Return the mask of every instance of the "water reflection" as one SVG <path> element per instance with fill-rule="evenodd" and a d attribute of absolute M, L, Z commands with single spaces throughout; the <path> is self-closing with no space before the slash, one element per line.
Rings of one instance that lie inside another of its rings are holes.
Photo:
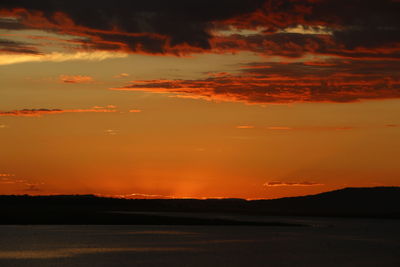
<path fill-rule="evenodd" d="M 153 230 L 155 231 L 131 231 L 118 233 L 120 234 L 139 235 L 199 235 L 200 233 L 193 232 L 175 231 L 168 231 L 170 230 L 161 231 L 163 230 L 157 231 Z"/>
<path fill-rule="evenodd" d="M 32 250 L 10 251 L 0 251 L 0 259 L 47 259 L 62 258 L 78 256 L 84 254 L 112 253 L 115 252 L 130 252 L 134 253 L 149 252 L 169 252 L 192 251 L 199 251 L 199 249 L 192 248 L 188 247 L 133 247 L 131 248 L 69 248 L 65 249 L 43 250 Z"/>

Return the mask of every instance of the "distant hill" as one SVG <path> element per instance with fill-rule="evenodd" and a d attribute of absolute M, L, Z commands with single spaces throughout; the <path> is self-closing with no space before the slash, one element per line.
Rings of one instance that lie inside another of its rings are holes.
<path fill-rule="evenodd" d="M 288 214 L 293 215 L 307 215 L 330 216 L 344 216 L 367 217 L 395 217 L 400 218 L 400 187 L 373 187 L 369 188 L 346 188 L 314 195 L 276 199 L 274 200 L 261 200 L 252 202 L 255 210 L 261 210 L 267 213 L 274 213 L 284 215 Z"/>
<path fill-rule="evenodd" d="M 375 187 L 373 188 L 347 188 L 314 195 L 267 200 L 217 199 L 200 200 L 194 199 L 126 199 L 108 198 L 91 195 L 67 195 L 45 196 L 12 195 L 0 196 L 0 224 L 144 224 L 237 224 L 224 220 L 207 220 L 180 218 L 173 219 L 157 216 L 130 214 L 128 212 L 176 212 L 260 215 L 299 216 L 357 217 L 382 218 L 400 219 L 400 187 Z M 117 211 L 126 213 L 115 213 Z"/>

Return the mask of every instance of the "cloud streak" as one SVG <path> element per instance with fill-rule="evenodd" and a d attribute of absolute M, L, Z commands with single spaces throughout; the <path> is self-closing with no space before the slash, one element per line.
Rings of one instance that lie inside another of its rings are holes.
<path fill-rule="evenodd" d="M 69 109 L 65 110 L 61 109 L 27 109 L 8 111 L 0 111 L 0 116 L 7 116 L 28 117 L 39 117 L 45 115 L 49 115 L 67 113 L 110 113 L 117 112 L 117 110 L 113 108 L 93 107 L 95 108 L 87 109 Z"/>
<path fill-rule="evenodd" d="M 140 113 L 143 111 L 139 109 L 132 109 L 128 111 L 130 112 L 128 113 Z"/>
<path fill-rule="evenodd" d="M 0 173 L 0 177 L 11 177 L 16 176 L 14 174 L 4 173 Z"/>
<path fill-rule="evenodd" d="M 306 181 L 300 182 L 293 182 L 275 181 L 269 181 L 271 182 L 267 182 L 262 186 L 269 187 L 296 187 L 301 186 L 299 187 L 306 186 L 304 187 L 313 186 L 323 186 L 324 184 L 313 182 Z"/>
<path fill-rule="evenodd" d="M 255 127 L 256 126 L 248 125 L 239 125 L 235 127 L 238 129 L 254 129 Z"/>
<path fill-rule="evenodd" d="M 129 56 L 126 54 L 121 52 L 99 51 L 87 51 L 83 52 L 76 52 L 72 53 L 58 52 L 53 52 L 46 54 L 28 54 L 24 53 L 20 54 L 12 54 L 8 53 L 4 54 L 0 54 L 0 65 L 8 65 L 21 63 L 36 62 L 55 62 L 78 61 L 82 60 L 87 61 L 101 61 L 112 58 L 123 58 Z"/>
<path fill-rule="evenodd" d="M 24 43 L 22 42 L 18 42 L 10 40 L 0 38 L 0 53 L 17 54 L 21 53 L 24 54 L 31 54 L 35 55 L 39 54 L 38 50 L 31 44 Z"/>
<path fill-rule="evenodd" d="M 5 185 L 16 185 L 25 187 L 21 190 L 27 192 L 37 192 L 41 191 L 41 190 L 40 186 L 44 183 L 32 182 L 25 179 L 18 178 L 13 174 L 0 174 L 0 184 Z"/>
<path fill-rule="evenodd" d="M 94 81 L 93 77 L 89 76 L 77 75 L 61 75 L 59 78 L 62 83 L 68 83 L 72 84 L 83 83 L 90 83 L 94 82 Z"/>

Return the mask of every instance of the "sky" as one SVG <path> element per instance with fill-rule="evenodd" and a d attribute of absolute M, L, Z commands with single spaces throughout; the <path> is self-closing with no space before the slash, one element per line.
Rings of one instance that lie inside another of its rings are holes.
<path fill-rule="evenodd" d="M 312 194 L 347 187 L 400 186 L 400 19 L 400 0 L 212 0 L 60 1 L 2 0 L 0 4 L 0 194 L 88 194 L 132 198 L 244 198 L 249 199 L 272 198 Z"/>

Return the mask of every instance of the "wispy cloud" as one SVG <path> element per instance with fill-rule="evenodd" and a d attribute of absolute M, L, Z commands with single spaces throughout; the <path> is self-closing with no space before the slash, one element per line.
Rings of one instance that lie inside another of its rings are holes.
<path fill-rule="evenodd" d="M 271 181 L 263 184 L 263 186 L 270 187 L 275 187 L 292 186 L 322 186 L 325 185 L 320 183 L 307 181 L 299 182 L 294 182 L 276 181 Z"/>
<path fill-rule="evenodd" d="M 4 173 L 0 173 L 0 177 L 11 177 L 16 176 L 14 174 Z"/>
<path fill-rule="evenodd" d="M 13 174 L 0 174 L 0 184 L 7 185 L 14 185 L 23 186 L 22 192 L 23 191 L 30 192 L 36 192 L 41 191 L 41 190 L 40 186 L 44 184 L 45 183 L 39 182 L 35 182 L 29 181 L 26 179 L 22 179 L 17 177 Z"/>
<path fill-rule="evenodd" d="M 128 56 L 127 54 L 120 52 L 98 51 L 93 51 L 89 52 L 82 52 L 70 53 L 54 52 L 47 54 L 0 54 L 0 65 L 7 65 L 20 63 L 31 62 L 60 62 L 81 60 L 90 61 L 100 61 L 112 58 L 123 58 Z"/>
<path fill-rule="evenodd" d="M 235 127 L 238 129 L 251 129 L 255 128 L 255 126 L 249 125 L 239 125 Z"/>
<path fill-rule="evenodd" d="M 64 113 L 109 113 L 116 112 L 118 111 L 114 108 L 110 108 L 106 107 L 107 108 L 99 107 L 92 107 L 94 108 L 86 109 L 65 109 L 67 110 L 59 109 L 27 109 L 8 111 L 0 111 L 0 116 L 10 116 L 31 117 L 39 117 L 43 115 L 61 114 Z"/>
<path fill-rule="evenodd" d="M 143 111 L 139 109 L 138 109 L 132 109 L 128 111 L 131 113 L 139 113 Z"/>
<path fill-rule="evenodd" d="M 119 130 L 112 129 L 108 129 L 104 131 L 106 133 L 104 134 L 111 135 L 117 135 L 119 132 Z"/>
<path fill-rule="evenodd" d="M 108 104 L 110 105 L 102 106 L 93 106 L 93 109 L 116 109 L 117 107 L 116 105 Z"/>
<path fill-rule="evenodd" d="M 17 179 L 10 177 L 0 177 L 0 184 L 24 184 L 28 181 L 21 179 Z"/>
<path fill-rule="evenodd" d="M 43 184 L 41 183 L 25 183 L 26 187 L 26 188 L 22 190 L 28 192 L 37 192 L 42 191 L 42 190 L 39 185 Z"/>
<path fill-rule="evenodd" d="M 35 55 L 39 53 L 37 49 L 30 44 L 0 38 L 0 53 L 18 54 L 19 53 Z"/>
<path fill-rule="evenodd" d="M 61 75 L 59 78 L 59 80 L 63 83 L 69 83 L 73 84 L 80 83 L 90 83 L 94 82 L 94 81 L 93 77 L 89 76 L 79 75 Z"/>
<path fill-rule="evenodd" d="M 118 78 L 116 79 L 121 78 L 125 78 L 130 76 L 130 74 L 126 73 L 121 73 L 119 74 L 114 76 L 114 78 Z"/>

